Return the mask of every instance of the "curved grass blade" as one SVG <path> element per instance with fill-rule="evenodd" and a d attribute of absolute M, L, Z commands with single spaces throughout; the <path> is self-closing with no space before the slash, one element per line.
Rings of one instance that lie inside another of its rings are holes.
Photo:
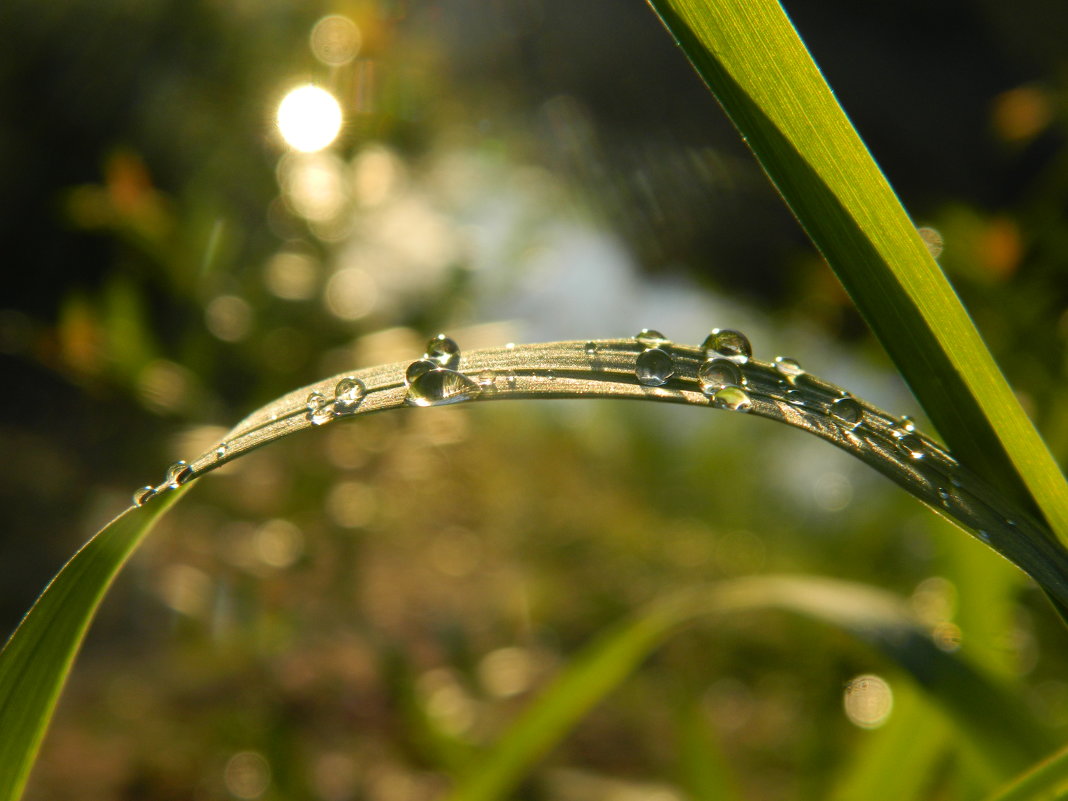
<path fill-rule="evenodd" d="M 1042 524 L 965 466 L 935 441 L 916 430 L 908 420 L 894 416 L 807 372 L 791 360 L 734 362 L 727 359 L 709 359 L 705 349 L 661 341 L 655 349 L 633 338 L 518 346 L 461 353 L 454 342 L 449 369 L 425 359 L 364 369 L 334 376 L 288 394 L 257 411 L 238 424 L 216 448 L 191 461 L 182 480 L 206 473 L 246 452 L 286 435 L 361 415 L 400 407 L 529 398 L 604 398 L 659 401 L 748 412 L 806 430 L 863 460 L 939 513 L 969 531 L 1031 575 L 1056 602 L 1068 608 L 1068 554 Z M 672 372 L 659 384 L 642 383 L 640 358 L 652 349 L 660 352 Z M 422 370 L 434 381 L 424 385 Z"/>
<path fill-rule="evenodd" d="M 1000 775 L 1009 775 L 1052 747 L 1040 727 L 1020 713 L 1021 703 L 1004 688 L 960 658 L 941 651 L 904 610 L 904 604 L 891 594 L 847 582 L 805 577 L 769 576 L 728 581 L 716 586 L 684 591 L 654 604 L 601 636 L 572 662 L 527 709 L 488 752 L 477 759 L 459 779 L 448 801 L 493 801 L 507 796 L 532 766 L 566 735 L 585 713 L 622 682 L 666 638 L 699 618 L 771 608 L 786 609 L 838 627 L 870 644 L 906 670 L 920 688 L 943 706 L 964 736 L 971 738 Z"/>
<path fill-rule="evenodd" d="M 830 264 L 946 442 L 963 463 L 1020 505 L 1034 503 L 1062 544 L 1068 544 L 1068 483 L 1012 392 L 952 288 L 916 232 L 915 227 L 836 100 L 777 0 L 648 0 L 727 113 L 803 227 Z"/>
<path fill-rule="evenodd" d="M 120 568 L 156 522 L 181 495 L 180 489 L 150 506 L 131 508 L 109 523 L 77 552 L 47 587 L 0 652 L 0 801 L 16 801 L 21 793 L 69 671 L 100 602 Z"/>
<path fill-rule="evenodd" d="M 1065 788 L 1068 783 L 1068 747 L 1066 747 L 1030 768 L 1020 776 L 985 799 L 985 801 L 1045 801 L 1056 798 L 1063 798 Z"/>

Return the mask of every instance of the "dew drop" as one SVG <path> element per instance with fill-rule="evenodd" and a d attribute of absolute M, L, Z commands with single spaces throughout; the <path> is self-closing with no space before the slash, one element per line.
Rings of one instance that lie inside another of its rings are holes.
<path fill-rule="evenodd" d="M 864 422 L 864 410 L 858 401 L 848 395 L 837 399 L 831 404 L 830 413 L 836 423 L 850 431 L 854 430 Z"/>
<path fill-rule="evenodd" d="M 167 469 L 165 474 L 164 483 L 170 489 L 176 489 L 188 481 L 192 474 L 192 469 L 185 460 L 179 460 L 170 465 Z"/>
<path fill-rule="evenodd" d="M 157 494 L 156 489 L 151 486 L 145 486 L 133 492 L 132 499 L 134 506 L 139 507 L 143 505 Z"/>
<path fill-rule="evenodd" d="M 454 340 L 444 334 L 439 334 L 427 343 L 426 350 L 424 357 L 439 366 L 454 370 L 459 366 L 460 358 L 460 348 Z"/>
<path fill-rule="evenodd" d="M 915 421 L 909 416 L 906 415 L 899 418 L 896 427 L 905 433 L 911 433 L 916 430 Z"/>
<path fill-rule="evenodd" d="M 596 354 L 597 350 L 597 346 L 595 342 L 591 341 L 587 341 L 584 346 L 584 350 L 587 355 L 592 357 Z"/>
<path fill-rule="evenodd" d="M 635 340 L 647 348 L 658 348 L 662 346 L 671 344 L 671 341 L 660 332 L 654 329 L 643 328 L 639 333 L 634 336 Z"/>
<path fill-rule="evenodd" d="M 752 408 L 752 401 L 748 393 L 739 387 L 735 386 L 725 386 L 716 391 L 712 398 L 712 400 L 716 407 L 732 411 L 747 412 Z"/>
<path fill-rule="evenodd" d="M 702 344 L 702 348 L 707 359 L 724 358 L 739 364 L 746 364 L 752 355 L 752 348 L 749 339 L 742 333 L 736 330 L 715 328 L 711 331 Z"/>
<path fill-rule="evenodd" d="M 745 386 L 746 380 L 736 363 L 726 358 L 712 358 L 707 361 L 699 368 L 697 376 L 703 393 L 707 395 L 712 395 L 718 390 L 726 386 Z"/>
<path fill-rule="evenodd" d="M 667 382 L 675 372 L 675 366 L 672 357 L 665 351 L 659 348 L 649 348 L 637 356 L 635 373 L 640 383 L 646 386 L 661 386 Z"/>
<path fill-rule="evenodd" d="M 901 450 L 912 460 L 917 461 L 925 458 L 926 454 L 922 440 L 917 436 L 913 434 L 906 434 L 897 440 L 897 446 Z"/>
<path fill-rule="evenodd" d="M 483 371 L 479 374 L 477 383 L 486 391 L 495 391 L 496 387 L 497 377 L 495 372 L 487 369 Z"/>
<path fill-rule="evenodd" d="M 777 372 L 784 377 L 791 383 L 798 377 L 804 374 L 804 370 L 796 360 L 781 356 L 776 356 L 774 362 L 774 366 Z"/>
<path fill-rule="evenodd" d="M 937 492 L 942 507 L 947 509 L 950 507 L 950 503 L 953 498 L 952 494 L 944 487 L 940 487 Z"/>
<path fill-rule="evenodd" d="M 314 425 L 321 425 L 327 422 L 331 419 L 331 414 L 327 407 L 328 402 L 323 394 L 317 391 L 313 391 L 308 396 L 306 400 L 307 419 Z"/>
<path fill-rule="evenodd" d="M 339 380 L 335 388 L 334 414 L 340 416 L 354 413 L 362 401 L 366 393 L 366 387 L 360 379 L 353 377 L 347 377 Z"/>
<path fill-rule="evenodd" d="M 483 388 L 475 381 L 460 372 L 443 368 L 438 368 L 421 374 L 409 384 L 405 401 L 410 405 L 424 407 L 444 405 L 466 401 L 478 396 Z"/>
<path fill-rule="evenodd" d="M 228 443 L 220 443 L 216 448 L 214 453 L 217 459 L 222 459 L 227 455 L 228 451 Z"/>
<path fill-rule="evenodd" d="M 438 369 L 438 365 L 433 361 L 426 359 L 422 359 L 411 363 L 406 369 L 405 378 L 406 383 L 410 385 L 416 381 L 419 377 L 432 370 Z"/>
<path fill-rule="evenodd" d="M 517 385 L 517 377 L 514 371 L 509 370 L 505 375 L 506 383 L 509 389 L 515 389 Z"/>

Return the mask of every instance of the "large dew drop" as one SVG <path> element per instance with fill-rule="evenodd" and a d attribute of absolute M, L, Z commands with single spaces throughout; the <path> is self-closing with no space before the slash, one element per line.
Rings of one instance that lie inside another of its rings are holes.
<path fill-rule="evenodd" d="M 347 377 L 338 381 L 335 388 L 334 411 L 335 416 L 341 416 L 355 413 L 366 393 L 365 384 L 355 377 Z"/>
<path fill-rule="evenodd" d="M 409 384 L 406 399 L 406 404 L 423 407 L 445 405 L 469 400 L 481 394 L 482 387 L 475 381 L 460 372 L 443 368 L 439 368 L 422 373 Z"/>
<path fill-rule="evenodd" d="M 647 348 L 658 348 L 664 345 L 671 344 L 670 340 L 658 331 L 653 329 L 643 328 L 635 337 L 636 341 Z"/>
<path fill-rule="evenodd" d="M 427 343 L 424 358 L 433 362 L 438 366 L 453 370 L 459 366 L 460 358 L 460 348 L 454 340 L 444 334 L 440 334 Z"/>
<path fill-rule="evenodd" d="M 780 356 L 776 356 L 774 362 L 774 366 L 777 372 L 784 377 L 791 383 L 798 377 L 806 372 L 795 359 Z"/>
<path fill-rule="evenodd" d="M 864 411 L 860 403 L 850 396 L 846 396 L 837 399 L 831 404 L 830 413 L 832 417 L 841 427 L 851 431 L 860 426 L 864 420 Z"/>
<path fill-rule="evenodd" d="M 897 440 L 897 446 L 903 452 L 913 461 L 918 461 L 925 458 L 926 452 L 922 440 L 914 434 L 907 434 Z"/>
<path fill-rule="evenodd" d="M 422 359 L 411 363 L 407 368 L 405 374 L 405 381 L 409 386 L 413 383 L 420 377 L 426 373 L 440 367 L 435 362 L 428 359 Z"/>
<path fill-rule="evenodd" d="M 713 358 L 705 362 L 699 369 L 697 375 L 702 391 L 706 395 L 711 396 L 724 387 L 729 386 L 745 386 L 746 380 L 738 365 L 734 362 L 725 358 Z"/>
<path fill-rule="evenodd" d="M 748 393 L 739 387 L 735 386 L 726 386 L 716 391 L 712 397 L 712 401 L 716 407 L 732 411 L 743 412 L 749 412 L 752 407 L 752 401 Z"/>
<path fill-rule="evenodd" d="M 133 505 L 139 507 L 143 505 L 157 494 L 156 489 L 151 486 L 144 486 L 133 493 L 132 499 Z"/>
<path fill-rule="evenodd" d="M 742 333 L 736 330 L 715 328 L 711 332 L 701 345 L 706 359 L 723 358 L 739 364 L 746 364 L 752 355 L 752 348 L 749 339 Z"/>
<path fill-rule="evenodd" d="M 325 396 L 321 392 L 313 391 L 308 396 L 306 400 L 306 418 L 314 425 L 321 425 L 332 419 L 332 414 L 328 406 L 328 402 Z"/>
<path fill-rule="evenodd" d="M 675 366 L 672 357 L 665 351 L 659 348 L 650 348 L 638 355 L 636 362 L 635 374 L 641 384 L 645 386 L 661 386 L 667 382 L 675 372 Z"/>

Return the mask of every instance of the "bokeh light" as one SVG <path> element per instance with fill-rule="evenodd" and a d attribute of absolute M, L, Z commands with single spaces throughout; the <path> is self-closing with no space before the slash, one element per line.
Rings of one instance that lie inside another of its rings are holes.
<path fill-rule="evenodd" d="M 360 30 L 352 20 L 346 16 L 334 14 L 322 18 L 314 25 L 309 38 L 310 47 L 317 60 L 329 66 L 342 66 L 352 61 L 358 53 L 362 42 Z"/>
<path fill-rule="evenodd" d="M 843 703 L 846 716 L 855 725 L 861 728 L 872 729 L 882 726 L 889 717 L 893 706 L 893 695 L 889 685 L 882 677 L 872 674 L 866 674 L 857 677 L 847 684 L 844 694 Z"/>
<path fill-rule="evenodd" d="M 280 103 L 277 114 L 277 123 L 283 139 L 293 148 L 302 152 L 315 152 L 328 146 L 338 137 L 342 123 L 342 110 L 336 98 L 326 90 L 313 85 L 305 85 L 290 91 Z"/>

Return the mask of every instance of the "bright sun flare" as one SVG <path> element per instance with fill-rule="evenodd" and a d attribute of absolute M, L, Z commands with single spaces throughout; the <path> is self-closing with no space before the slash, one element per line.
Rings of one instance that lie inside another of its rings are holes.
<path fill-rule="evenodd" d="M 312 152 L 320 150 L 332 143 L 339 133 L 342 122 L 342 113 L 338 101 L 328 91 L 312 85 L 304 85 L 289 92 L 278 106 L 277 121 L 280 132 L 287 143 L 295 149 L 304 152 Z"/>

